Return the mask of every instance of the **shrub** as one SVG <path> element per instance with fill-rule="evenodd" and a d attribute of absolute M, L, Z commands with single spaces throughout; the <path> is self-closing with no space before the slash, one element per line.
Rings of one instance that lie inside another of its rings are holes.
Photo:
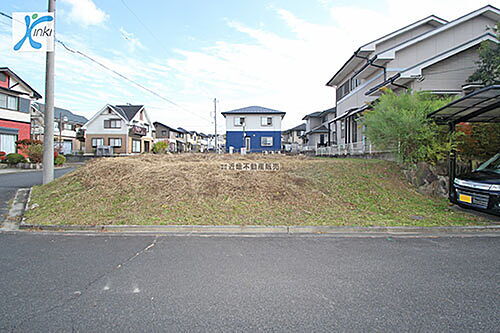
<path fill-rule="evenodd" d="M 446 127 L 436 125 L 433 121 L 426 117 L 429 113 L 449 103 L 451 98 L 442 98 L 421 92 L 405 92 L 398 95 L 391 90 L 386 89 L 371 111 L 367 111 L 362 122 L 366 127 L 366 135 L 371 142 L 379 148 L 393 148 L 397 150 L 397 156 L 400 162 L 405 163 L 429 162 L 434 163 L 445 159 L 452 146 L 452 139 Z"/>
<path fill-rule="evenodd" d="M 54 153 L 54 159 L 55 159 L 59 156 L 59 152 L 55 150 Z"/>
<path fill-rule="evenodd" d="M 8 164 L 13 165 L 20 163 L 25 162 L 25 159 L 23 155 L 16 153 L 11 153 L 6 155 L 5 160 Z"/>
<path fill-rule="evenodd" d="M 0 162 L 4 162 L 6 153 L 2 151 L 0 151 Z"/>
<path fill-rule="evenodd" d="M 31 163 L 41 163 L 43 158 L 43 145 L 39 144 L 33 144 L 26 147 L 25 151 Z"/>
<path fill-rule="evenodd" d="M 64 155 L 59 155 L 55 158 L 54 163 L 55 165 L 59 166 L 63 165 L 66 161 L 66 159 Z"/>
<path fill-rule="evenodd" d="M 168 148 L 168 143 L 164 141 L 158 141 L 160 142 L 156 142 L 153 146 L 153 149 L 152 149 L 155 154 L 161 154 L 166 152 Z"/>

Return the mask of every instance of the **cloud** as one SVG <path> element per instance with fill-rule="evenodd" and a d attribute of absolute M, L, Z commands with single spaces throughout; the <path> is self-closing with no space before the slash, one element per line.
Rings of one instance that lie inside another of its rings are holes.
<path fill-rule="evenodd" d="M 103 23 L 108 19 L 109 15 L 105 13 L 102 9 L 98 8 L 95 3 L 91 0 L 62 0 L 63 3 L 68 4 L 71 8 L 68 14 L 68 18 L 73 22 L 77 23 L 83 26 L 99 25 Z"/>
<path fill-rule="evenodd" d="M 132 33 L 128 32 L 122 27 L 121 26 L 119 30 L 125 40 L 127 40 L 129 49 L 132 53 L 133 52 L 137 49 L 144 49 L 144 46 L 136 36 Z"/>

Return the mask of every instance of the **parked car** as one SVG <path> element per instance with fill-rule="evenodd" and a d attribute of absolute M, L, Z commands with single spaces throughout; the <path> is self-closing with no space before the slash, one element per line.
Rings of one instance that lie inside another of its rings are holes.
<path fill-rule="evenodd" d="M 453 190 L 451 198 L 455 203 L 463 207 L 482 210 L 500 216 L 500 152 L 481 165 L 471 173 L 461 175 L 455 178 L 453 186 Z"/>

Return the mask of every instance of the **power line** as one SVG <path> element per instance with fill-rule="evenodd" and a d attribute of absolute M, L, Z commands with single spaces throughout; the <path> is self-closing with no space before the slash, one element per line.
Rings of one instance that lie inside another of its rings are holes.
<path fill-rule="evenodd" d="M 69 47 L 62 41 L 56 38 L 56 42 L 63 46 L 65 50 L 74 54 L 77 54 L 97 64 L 107 70 L 122 78 L 127 81 L 132 83 L 142 89 L 171 104 L 182 110 L 192 114 L 206 121 L 211 121 L 211 119 L 202 116 L 197 114 L 192 111 L 187 109 L 182 106 L 150 89 L 135 81 L 131 79 L 117 71 L 107 66 L 95 59 L 81 51 Z M 0 11 L 0 15 L 1 15 L 12 20 L 14 19 L 9 15 Z"/>

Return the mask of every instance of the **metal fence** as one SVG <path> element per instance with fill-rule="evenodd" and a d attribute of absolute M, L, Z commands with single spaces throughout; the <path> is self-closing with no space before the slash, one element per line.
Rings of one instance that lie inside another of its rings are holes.
<path fill-rule="evenodd" d="M 369 142 L 367 141 L 361 141 L 363 142 L 358 142 L 343 144 L 332 145 L 327 147 L 321 147 L 315 148 L 315 156 L 331 156 L 354 155 L 363 155 L 370 154 L 389 153 L 394 152 L 398 149 L 396 148 L 378 149 Z"/>

